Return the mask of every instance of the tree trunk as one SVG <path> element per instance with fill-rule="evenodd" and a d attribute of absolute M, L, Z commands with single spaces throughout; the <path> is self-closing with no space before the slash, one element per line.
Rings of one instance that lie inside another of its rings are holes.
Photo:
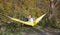
<path fill-rule="evenodd" d="M 49 18 L 50 20 L 53 16 L 54 4 L 53 0 L 48 0 L 50 1 L 50 5 L 49 14 Z"/>

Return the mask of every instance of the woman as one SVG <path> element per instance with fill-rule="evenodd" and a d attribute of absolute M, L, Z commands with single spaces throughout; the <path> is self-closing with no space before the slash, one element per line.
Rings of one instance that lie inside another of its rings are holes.
<path fill-rule="evenodd" d="M 28 15 L 28 22 L 30 22 L 34 21 L 34 17 L 33 19 L 32 15 Z"/>

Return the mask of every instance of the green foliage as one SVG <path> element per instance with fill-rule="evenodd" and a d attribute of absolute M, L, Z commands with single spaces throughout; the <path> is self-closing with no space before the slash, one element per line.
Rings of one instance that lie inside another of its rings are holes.
<path fill-rule="evenodd" d="M 35 31 L 35 28 L 28 26 L 26 26 L 23 24 L 16 22 L 13 21 L 2 15 L 7 15 L 13 17 L 23 20 L 26 20 L 23 18 L 28 16 L 27 15 L 31 14 L 32 16 L 37 18 L 38 17 L 47 12 L 49 12 L 49 8 L 50 8 L 49 4 L 50 4 L 49 0 L 3 0 L 5 1 L 1 0 L 0 1 L 0 20 L 1 28 L 4 28 L 6 32 L 5 32 L 2 34 L 7 35 L 7 33 L 8 31 L 9 33 L 8 34 L 11 33 L 11 35 L 14 35 L 10 32 L 13 32 L 13 33 L 16 32 L 17 33 L 18 31 L 21 35 L 22 30 L 23 31 L 30 30 L 30 27 L 32 31 Z M 41 26 L 43 27 L 47 26 L 45 27 L 49 27 L 60 28 L 60 16 L 59 12 L 60 14 L 59 10 L 60 12 L 59 7 L 60 9 L 59 4 L 57 4 L 53 11 L 55 12 L 53 14 L 55 15 L 51 18 L 53 19 L 49 19 L 49 14 L 45 15 L 47 16 L 43 18 L 43 20 L 38 23 L 35 27 L 37 27 L 37 28 Z M 56 3 L 56 1 L 53 2 Z M 10 23 L 8 23 L 9 21 Z M 1 35 L 1 31 L 0 33 Z M 11 22 L 11 21 L 12 21 L 13 22 Z M 28 32 L 29 31 L 27 31 L 27 32 Z M 7 31 L 6 31 L 6 30 L 7 30 Z"/>

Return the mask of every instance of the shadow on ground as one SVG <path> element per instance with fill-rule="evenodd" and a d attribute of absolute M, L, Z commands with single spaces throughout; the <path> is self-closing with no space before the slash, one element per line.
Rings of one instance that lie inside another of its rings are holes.
<path fill-rule="evenodd" d="M 16 26 L 11 27 L 8 28 L 7 26 L 8 29 L 7 29 L 3 27 L 0 29 L 1 31 L 0 30 L 0 35 L 60 35 L 60 30 L 58 29 L 49 28 L 45 28 L 38 26 L 33 27 L 24 25 L 20 27 L 16 27 L 18 26 L 15 27 Z M 9 25 L 10 25 L 10 24 L 9 23 Z"/>

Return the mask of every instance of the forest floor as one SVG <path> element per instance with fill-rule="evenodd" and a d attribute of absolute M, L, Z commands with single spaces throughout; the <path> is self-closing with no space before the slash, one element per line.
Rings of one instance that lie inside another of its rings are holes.
<path fill-rule="evenodd" d="M 60 35 L 60 30 L 59 29 L 47 28 L 42 28 L 38 29 L 40 28 L 34 28 L 34 26 L 31 30 L 31 28 L 28 28 L 28 31 L 22 32 L 22 35 Z"/>
<path fill-rule="evenodd" d="M 0 35 L 60 35 L 60 29 L 48 28 L 41 28 L 40 26 L 38 27 L 33 27 L 25 26 L 20 27 L 22 28 L 13 29 L 9 29 L 2 32 L 0 30 Z"/>

